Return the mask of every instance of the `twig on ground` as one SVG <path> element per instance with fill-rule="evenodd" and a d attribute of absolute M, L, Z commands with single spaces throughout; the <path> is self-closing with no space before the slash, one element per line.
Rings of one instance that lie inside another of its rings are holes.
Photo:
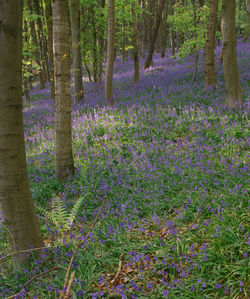
<path fill-rule="evenodd" d="M 64 299 L 69 299 L 71 295 L 71 290 L 73 283 L 75 275 L 75 271 L 74 270 L 71 274 L 68 286 L 65 294 Z"/>
<path fill-rule="evenodd" d="M 15 241 L 11 233 L 5 225 L 3 225 L 6 230 L 9 234 L 12 240 L 13 244 L 14 252 L 16 251 Z"/>
<path fill-rule="evenodd" d="M 118 268 L 115 276 L 112 280 L 111 282 L 112 284 L 115 283 L 115 282 L 117 279 L 121 271 L 123 258 L 124 257 L 124 253 L 123 253 L 120 255 Z"/>
<path fill-rule="evenodd" d="M 197 212 L 195 217 L 193 221 L 188 227 L 189 228 L 191 228 L 196 221 L 199 215 L 199 208 L 197 208 Z"/>
<path fill-rule="evenodd" d="M 85 241 L 93 230 L 99 217 L 100 217 L 102 211 L 107 200 L 107 198 L 105 198 L 101 207 L 90 229 L 86 236 L 85 236 L 83 240 L 79 241 L 76 247 L 72 256 L 69 264 L 67 270 L 65 278 L 64 286 L 63 289 L 65 289 L 67 285 L 69 277 L 70 272 L 72 267 L 73 262 L 76 255 L 78 249 Z M 61 298 L 63 298 L 62 296 Z"/>
<path fill-rule="evenodd" d="M 13 256 L 14 255 L 25 253 L 31 252 L 33 251 L 45 249 L 50 249 L 53 247 L 48 247 L 44 246 L 44 247 L 33 248 L 25 250 L 16 251 L 6 255 L 1 258 L 0 259 L 0 263 L 2 262 L 9 257 Z"/>
<path fill-rule="evenodd" d="M 39 274 L 38 274 L 30 279 L 30 280 L 23 285 L 23 289 L 27 289 L 26 288 L 30 283 L 36 279 L 49 273 L 58 269 L 58 267 L 54 267 L 50 269 Z M 22 291 L 20 291 L 20 292 L 16 294 L 6 298 L 6 299 L 10 299 L 14 298 L 19 295 L 20 295 Z"/>
<path fill-rule="evenodd" d="M 179 260 L 180 267 L 182 264 L 182 262 L 180 258 L 179 251 L 179 238 L 177 238 L 176 241 L 177 249 L 177 253 Z"/>

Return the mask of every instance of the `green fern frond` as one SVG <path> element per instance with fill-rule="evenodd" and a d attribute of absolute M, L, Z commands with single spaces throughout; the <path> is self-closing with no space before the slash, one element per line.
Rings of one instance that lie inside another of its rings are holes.
<path fill-rule="evenodd" d="M 50 217 L 52 221 L 56 226 L 64 228 L 67 224 L 67 212 L 65 207 L 60 197 L 57 196 L 53 199 L 52 206 L 50 214 Z"/>
<path fill-rule="evenodd" d="M 45 217 L 47 213 L 47 211 L 42 207 L 38 204 L 36 202 L 35 207 L 36 211 L 41 217 Z"/>
<path fill-rule="evenodd" d="M 90 193 L 86 193 L 85 195 L 79 198 L 78 199 L 74 204 L 72 208 L 70 213 L 68 213 L 65 207 L 63 202 L 60 198 L 59 196 L 54 196 L 52 203 L 51 210 L 48 216 L 55 225 L 56 225 L 60 232 L 70 229 L 71 226 L 74 222 L 81 206 L 83 202 L 88 195 L 92 195 Z"/>
<path fill-rule="evenodd" d="M 91 195 L 91 193 L 86 193 L 86 194 L 78 199 L 75 203 L 73 207 L 67 220 L 68 226 L 69 229 L 70 227 L 73 223 L 75 219 L 80 208 L 80 207 L 85 199 L 88 195 Z"/>

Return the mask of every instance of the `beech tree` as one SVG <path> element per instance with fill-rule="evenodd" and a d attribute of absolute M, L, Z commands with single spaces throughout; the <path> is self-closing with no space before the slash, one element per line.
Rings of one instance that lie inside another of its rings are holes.
<path fill-rule="evenodd" d="M 70 82 L 70 67 L 69 44 L 69 30 L 68 7 L 68 0 L 52 0 L 53 22 L 54 68 L 55 94 L 56 113 L 55 128 L 55 141 L 56 163 L 56 174 L 59 180 L 64 180 L 67 176 L 72 175 L 74 171 L 74 167 L 72 151 L 72 139 L 71 116 L 71 105 Z"/>
<path fill-rule="evenodd" d="M 46 20 L 48 35 L 48 47 L 49 67 L 49 77 L 51 84 L 51 91 L 50 96 L 51 94 L 51 99 L 55 99 L 55 92 L 54 73 L 54 67 L 53 48 L 53 38 L 52 19 L 52 11 L 51 0 L 45 0 L 45 12 Z"/>
<path fill-rule="evenodd" d="M 138 45 L 137 28 L 137 15 L 135 9 L 135 3 L 132 3 L 131 6 L 131 13 L 133 17 L 132 25 L 133 29 L 133 34 L 132 38 L 133 42 L 133 51 L 134 69 L 134 83 L 136 83 L 138 82 L 140 78 L 139 66 L 139 62 Z"/>
<path fill-rule="evenodd" d="M 43 69 L 42 58 L 42 54 L 39 42 L 38 34 L 37 34 L 35 21 L 34 18 L 30 18 L 29 23 L 31 30 L 32 39 L 35 49 L 35 58 L 36 62 L 39 67 L 38 70 L 40 82 L 40 89 L 44 89 L 45 87 L 45 79 Z M 32 2 L 31 0 L 27 0 L 27 6 L 30 14 L 33 14 L 33 7 Z"/>
<path fill-rule="evenodd" d="M 162 19 L 162 15 L 164 8 L 166 4 L 166 0 L 161 0 L 160 3 L 159 7 L 157 11 L 156 17 L 156 21 L 154 29 L 152 32 L 151 37 L 149 43 L 150 43 L 149 46 L 148 56 L 147 57 L 144 65 L 144 69 L 149 68 L 152 63 L 152 59 L 154 51 L 156 39 L 157 39 L 157 36 Z"/>
<path fill-rule="evenodd" d="M 108 104 L 113 105 L 113 92 L 112 88 L 113 74 L 113 68 L 115 52 L 115 4 L 114 0 L 108 0 L 108 36 L 107 57 L 106 65 L 105 86 L 105 97 L 108 103 Z"/>
<path fill-rule="evenodd" d="M 231 107 L 238 106 L 236 105 L 241 105 L 242 99 L 242 93 L 241 86 L 239 78 L 237 61 L 236 44 L 235 19 L 235 15 L 236 5 L 235 0 L 223 0 L 222 5 L 222 14 L 221 25 L 223 44 L 223 51 L 222 49 L 223 57 L 223 65 L 225 82 L 226 90 L 226 106 Z"/>
<path fill-rule="evenodd" d="M 80 39 L 80 0 L 70 0 L 70 9 L 71 25 L 72 43 L 72 47 L 73 69 L 74 84 L 75 92 L 75 100 L 78 102 L 82 100 L 83 98 L 83 93 L 82 72 L 81 54 Z"/>
<path fill-rule="evenodd" d="M 43 242 L 39 225 L 36 215 L 29 186 L 26 164 L 22 108 L 22 17 L 23 1 L 3 0 L 0 3 L 0 55 L 1 59 L 0 68 L 0 199 L 3 215 L 4 225 L 6 229 L 10 246 L 12 251 L 26 250 L 32 247 L 37 248 L 43 246 Z M 25 260 L 28 256 L 17 254 L 15 260 L 17 265 Z"/>
<path fill-rule="evenodd" d="M 210 0 L 210 10 L 208 20 L 207 32 L 207 36 L 205 48 L 205 87 L 215 88 L 216 84 L 216 79 L 214 63 L 214 57 L 215 39 L 215 35 L 216 29 L 218 4 L 218 0 Z"/>

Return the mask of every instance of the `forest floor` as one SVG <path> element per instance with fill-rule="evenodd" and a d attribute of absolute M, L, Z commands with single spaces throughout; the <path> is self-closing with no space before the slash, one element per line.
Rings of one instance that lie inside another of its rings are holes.
<path fill-rule="evenodd" d="M 92 83 L 85 82 L 85 102 L 79 105 L 73 104 L 73 147 L 76 175 L 63 184 L 58 182 L 54 174 L 55 165 L 54 138 L 54 104 L 49 98 L 49 89 L 42 90 L 34 89 L 31 95 L 32 101 L 25 104 L 24 118 L 27 158 L 30 183 L 46 246 L 40 259 L 30 261 L 26 268 L 18 271 L 14 270 L 11 259 L 4 260 L 0 265 L 0 297 L 5 298 L 21 291 L 19 298 L 37 298 L 56 298 L 63 288 L 65 274 L 77 241 L 84 240 L 72 266 L 76 272 L 71 298 L 247 298 L 249 285 L 249 214 L 248 210 L 249 192 L 249 140 L 248 121 L 250 84 L 250 44 L 238 42 L 238 61 L 244 97 L 243 108 L 227 110 L 224 106 L 225 94 L 222 63 L 216 62 L 218 85 L 217 90 L 204 90 L 203 58 L 201 53 L 196 83 L 191 84 L 193 60 L 191 56 L 180 62 L 167 54 L 165 58 L 155 55 L 153 67 L 145 71 L 141 69 L 141 82 L 133 85 L 133 64 L 130 60 L 123 64 L 116 59 L 114 75 L 114 97 L 116 104 L 111 108 L 105 106 L 103 85 L 95 89 Z M 9 252 L 5 228 L 0 226 L 0 249 L 2 257 Z M 23 285 L 36 275 L 56 266 L 57 270 L 35 279 L 23 290 Z M 102 212 L 88 238 L 84 239 L 104 201 Z M 221 50 L 217 48 L 217 59 Z"/>

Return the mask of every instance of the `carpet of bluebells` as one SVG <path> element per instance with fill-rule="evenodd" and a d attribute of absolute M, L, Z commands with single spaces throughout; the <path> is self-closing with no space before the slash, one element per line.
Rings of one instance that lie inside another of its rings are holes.
<path fill-rule="evenodd" d="M 147 70 L 141 69 L 141 80 L 137 85 L 133 84 L 133 63 L 130 59 L 123 64 L 116 58 L 114 77 L 114 97 L 116 104 L 112 108 L 105 105 L 103 85 L 96 87 L 91 83 L 85 82 L 85 101 L 81 104 L 73 104 L 73 147 L 76 170 L 74 176 L 62 184 L 55 179 L 54 124 L 54 103 L 49 98 L 49 88 L 42 90 L 35 88 L 31 93 L 32 101 L 25 104 L 24 119 L 27 159 L 30 183 L 46 246 L 39 259 L 32 258 L 25 269 L 15 270 L 11 258 L 0 263 L 0 297 L 4 298 L 22 291 L 17 298 L 56 298 L 63 287 L 65 273 L 76 244 L 86 236 L 105 198 L 105 206 L 92 233 L 80 248 L 73 264 L 76 274 L 72 290 L 72 298 L 245 298 L 249 296 L 249 214 L 248 210 L 249 192 L 249 145 L 248 120 L 250 85 L 250 43 L 238 42 L 238 61 L 244 97 L 243 106 L 237 110 L 224 108 L 225 92 L 222 64 L 218 60 L 221 49 L 216 50 L 216 65 L 218 84 L 217 90 L 204 90 L 204 54 L 200 53 L 197 80 L 191 84 L 194 58 L 191 56 L 182 61 L 172 58 L 168 52 L 163 59 L 157 53 L 154 57 L 154 66 Z M 0 226 L 1 257 L 9 252 L 4 226 Z M 34 276 L 57 265 L 58 269 L 34 280 L 24 289 L 24 284 Z M 75 215 L 70 215 L 73 205 L 81 200 Z M 120 262 L 121 268 L 119 274 L 114 280 Z"/>

